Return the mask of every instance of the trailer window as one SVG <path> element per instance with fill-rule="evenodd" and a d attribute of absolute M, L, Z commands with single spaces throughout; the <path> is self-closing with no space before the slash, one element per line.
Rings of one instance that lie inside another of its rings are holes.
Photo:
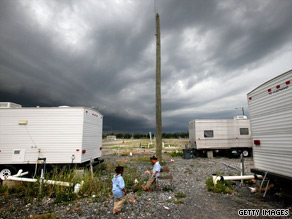
<path fill-rule="evenodd" d="M 249 129 L 247 128 L 240 128 L 240 135 L 249 135 Z"/>
<path fill-rule="evenodd" d="M 14 154 L 20 154 L 20 150 L 14 150 Z"/>
<path fill-rule="evenodd" d="M 213 131 L 214 130 L 204 130 L 204 137 L 206 138 L 210 138 L 214 136 Z"/>

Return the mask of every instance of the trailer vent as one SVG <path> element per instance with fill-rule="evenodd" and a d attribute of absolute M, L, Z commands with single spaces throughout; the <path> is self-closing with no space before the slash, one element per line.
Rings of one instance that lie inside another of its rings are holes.
<path fill-rule="evenodd" d="M 21 105 L 10 102 L 0 102 L 0 108 L 22 108 L 22 106 Z"/>
<path fill-rule="evenodd" d="M 234 119 L 235 120 L 247 120 L 247 117 L 243 115 L 237 115 L 239 116 L 235 116 Z"/>

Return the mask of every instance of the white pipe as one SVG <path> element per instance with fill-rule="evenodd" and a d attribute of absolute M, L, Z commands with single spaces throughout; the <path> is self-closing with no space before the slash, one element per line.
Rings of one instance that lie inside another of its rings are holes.
<path fill-rule="evenodd" d="M 69 187 L 73 186 L 73 183 L 59 181 L 49 180 L 43 180 L 43 182 L 47 184 L 58 185 Z M 12 176 L 8 176 L 6 180 L 20 181 L 27 182 L 35 182 L 39 181 L 37 179 L 27 178 Z M 41 178 L 40 181 L 42 180 Z"/>
<path fill-rule="evenodd" d="M 8 176 L 6 180 L 22 181 L 27 182 L 37 182 L 37 179 L 27 178 L 18 177 L 12 176 Z"/>
<path fill-rule="evenodd" d="M 73 186 L 73 183 L 59 181 L 49 180 L 43 180 L 43 182 L 47 184 L 58 185 L 69 187 Z"/>
<path fill-rule="evenodd" d="M 24 170 L 20 169 L 17 174 L 13 175 L 15 177 L 24 176 L 22 175 L 27 175 L 28 173 L 28 171 L 23 173 L 21 172 Z"/>
<path fill-rule="evenodd" d="M 256 179 L 261 179 L 264 177 L 261 175 L 252 175 L 236 176 L 219 176 L 213 175 L 213 181 L 214 185 L 216 185 L 218 181 L 223 180 L 221 181 L 228 180 L 244 180 L 253 179 L 258 178 Z"/>

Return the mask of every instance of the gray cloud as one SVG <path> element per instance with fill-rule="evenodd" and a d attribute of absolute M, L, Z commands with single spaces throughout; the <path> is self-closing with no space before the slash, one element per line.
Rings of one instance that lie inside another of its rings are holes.
<path fill-rule="evenodd" d="M 11 101 L 27 106 L 54 106 L 58 105 L 85 106 L 98 106 L 105 117 L 105 130 L 146 132 L 155 129 L 155 19 L 153 2 L 143 1 L 65 1 L 4 1 L 0 2 L 0 101 Z M 162 0 L 158 2 L 161 22 L 162 57 L 162 89 L 163 131 L 187 131 L 187 121 L 198 118 L 232 118 L 236 112 L 235 107 L 247 107 L 246 93 L 267 80 L 292 68 L 292 12 L 292 2 L 288 0 L 277 1 L 273 0 L 253 0 L 243 1 L 227 0 L 223 1 L 207 0 L 188 1 Z"/>

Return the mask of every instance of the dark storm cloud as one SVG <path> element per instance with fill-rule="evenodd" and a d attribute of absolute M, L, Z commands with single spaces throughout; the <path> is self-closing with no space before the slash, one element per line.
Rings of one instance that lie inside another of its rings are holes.
<path fill-rule="evenodd" d="M 54 106 L 58 105 L 85 106 L 97 106 L 105 116 L 104 130 L 131 131 L 146 131 L 155 129 L 155 24 L 154 7 L 152 1 L 43 1 L 7 1 L 0 2 L 0 101 L 11 101 L 27 106 Z M 162 58 L 162 109 L 164 131 L 175 131 L 186 130 L 188 121 L 197 118 L 233 118 L 235 107 L 246 107 L 246 93 L 259 84 L 292 67 L 287 58 L 292 52 L 291 1 L 257 0 L 237 1 L 233 0 L 217 1 L 159 0 L 159 10 L 161 21 Z M 275 72 L 267 72 L 269 63 L 274 63 Z M 256 73 L 261 76 L 252 77 Z"/>

